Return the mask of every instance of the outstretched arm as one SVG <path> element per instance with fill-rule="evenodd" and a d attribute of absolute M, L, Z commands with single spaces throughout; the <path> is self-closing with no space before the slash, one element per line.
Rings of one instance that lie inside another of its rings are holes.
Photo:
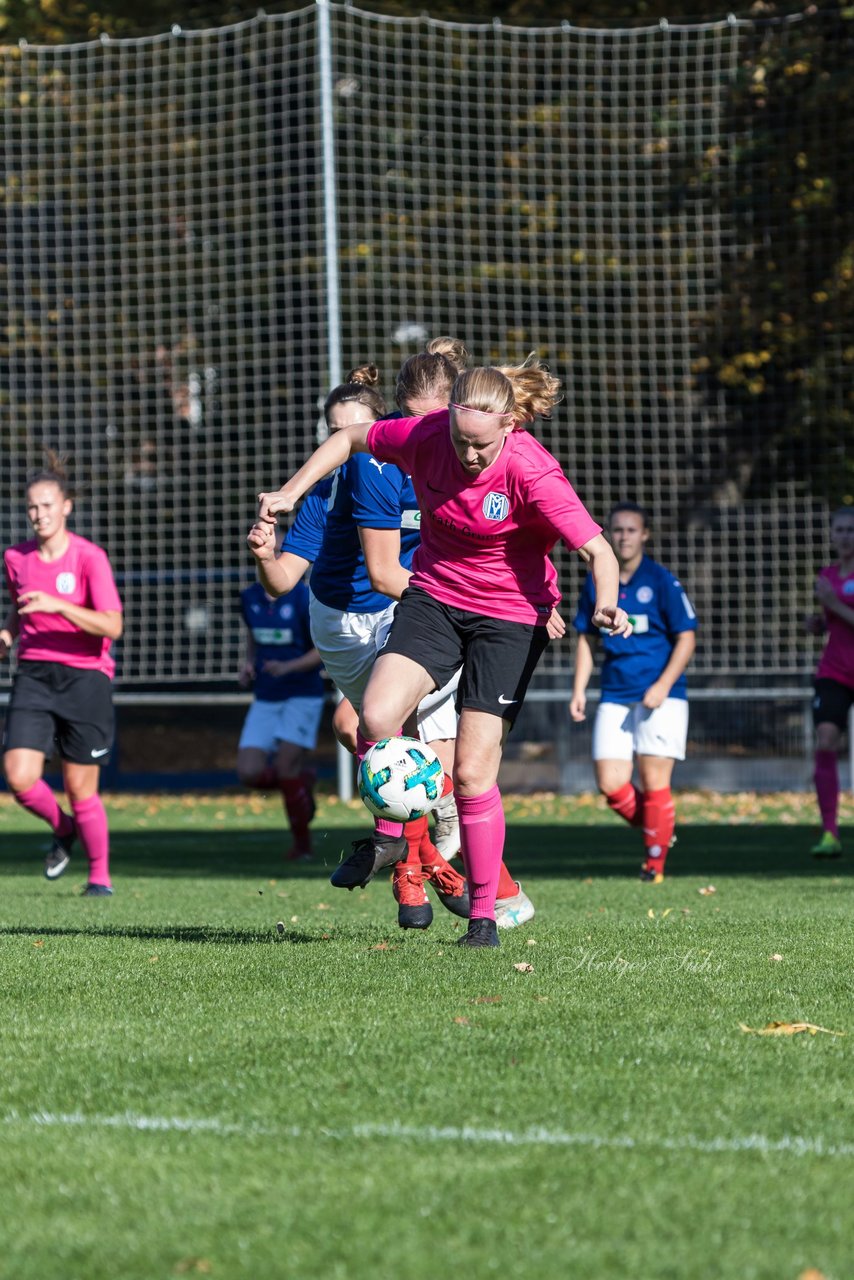
<path fill-rule="evenodd" d="M 578 549 L 578 553 L 590 569 L 594 583 L 596 605 L 591 620 L 594 627 L 606 629 L 610 634 L 629 636 L 633 631 L 626 612 L 618 606 L 619 592 L 619 566 L 613 551 L 606 538 L 600 533 Z"/>
<path fill-rule="evenodd" d="M 368 452 L 367 437 L 370 423 L 334 431 L 318 448 L 295 474 L 276 492 L 263 492 L 259 494 L 259 520 L 274 524 L 277 514 L 291 512 L 296 503 L 315 484 L 344 464 L 354 453 Z"/>

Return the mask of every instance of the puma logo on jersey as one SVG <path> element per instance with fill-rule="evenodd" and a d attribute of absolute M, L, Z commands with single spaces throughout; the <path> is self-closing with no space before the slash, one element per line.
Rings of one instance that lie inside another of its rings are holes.
<path fill-rule="evenodd" d="M 381 473 L 386 463 L 382 463 L 378 461 L 372 456 L 370 459 L 370 464 L 375 466 Z"/>

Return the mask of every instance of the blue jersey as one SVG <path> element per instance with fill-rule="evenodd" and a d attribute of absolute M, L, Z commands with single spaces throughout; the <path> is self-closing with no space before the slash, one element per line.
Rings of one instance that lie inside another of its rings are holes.
<path fill-rule="evenodd" d="M 324 690 L 320 667 L 283 676 L 274 676 L 264 673 L 263 666 L 268 661 L 290 661 L 302 656 L 314 647 L 309 628 L 309 598 L 307 585 L 300 581 L 291 592 L 271 600 L 259 582 L 241 591 L 241 612 L 255 643 L 255 675 L 254 690 L 256 699 L 267 702 L 280 702 L 292 697 L 323 697 Z"/>
<path fill-rule="evenodd" d="M 644 556 L 628 583 L 620 583 L 619 604 L 628 614 L 634 629 L 631 637 L 610 636 L 597 630 L 591 623 L 596 601 L 592 575 L 588 575 L 581 593 L 574 625 L 579 633 L 601 636 L 604 652 L 601 679 L 601 701 L 629 704 L 641 701 L 646 691 L 661 675 L 669 660 L 677 634 L 697 629 L 696 614 L 682 586 L 671 572 L 648 556 Z M 669 697 L 687 699 L 687 685 L 684 672 L 672 687 Z"/>
<path fill-rule="evenodd" d="M 281 543 L 281 549 L 303 558 L 312 563 L 316 560 L 322 547 L 326 530 L 328 502 L 333 488 L 334 477 L 330 476 L 321 481 L 309 491 L 303 500 L 292 524 Z"/>
<path fill-rule="evenodd" d="M 315 558 L 310 584 L 312 594 L 324 605 L 343 612 L 378 613 L 387 608 L 390 600 L 371 586 L 359 535 L 359 528 L 400 530 L 400 563 L 408 570 L 420 540 L 420 512 L 411 479 L 393 464 L 379 462 L 368 454 L 358 453 L 335 473 L 327 501 L 326 530 L 321 549 Z M 292 529 L 283 543 L 283 549 L 304 555 L 299 543 L 291 538 Z M 308 545 L 304 536 L 302 546 Z"/>

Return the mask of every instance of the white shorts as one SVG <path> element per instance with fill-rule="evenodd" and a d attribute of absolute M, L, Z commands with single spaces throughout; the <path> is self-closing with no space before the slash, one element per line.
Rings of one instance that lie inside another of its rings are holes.
<path fill-rule="evenodd" d="M 312 638 L 323 660 L 325 669 L 339 690 L 358 711 L 372 668 L 390 632 L 396 601 L 379 613 L 358 613 L 336 610 L 310 597 L 310 619 Z M 458 672 L 442 690 L 432 692 L 419 705 L 417 717 L 419 735 L 424 742 L 456 738 L 458 719 L 455 708 L 455 695 L 460 676 Z"/>
<path fill-rule="evenodd" d="M 688 722 L 688 704 L 685 698 L 667 698 L 658 708 L 648 709 L 640 702 L 627 705 L 610 702 L 601 702 L 596 713 L 593 731 L 592 754 L 594 761 L 607 760 L 631 761 L 636 754 L 680 760 L 685 759 Z"/>
<path fill-rule="evenodd" d="M 261 750 L 269 754 L 273 754 L 281 743 L 290 743 L 312 751 L 316 747 L 319 727 L 325 699 L 321 696 L 296 696 L 279 702 L 257 700 L 252 703 L 245 719 L 239 742 L 239 749 L 249 748 Z"/>
<path fill-rule="evenodd" d="M 356 710 L 360 709 L 362 697 L 377 655 L 377 632 L 385 620 L 389 624 L 395 606 L 393 602 L 383 611 L 376 613 L 359 613 L 343 611 L 324 605 L 311 595 L 310 604 L 310 626 L 313 641 L 321 656 L 326 671 L 344 697 L 350 701 Z"/>

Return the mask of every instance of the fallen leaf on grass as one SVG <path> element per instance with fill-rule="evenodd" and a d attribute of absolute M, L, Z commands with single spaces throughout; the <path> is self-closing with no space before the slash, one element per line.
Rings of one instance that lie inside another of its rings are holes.
<path fill-rule="evenodd" d="M 523 973 L 530 973 L 534 971 L 533 965 L 525 962 L 514 963 L 514 969 Z"/>
<path fill-rule="evenodd" d="M 534 995 L 532 998 L 537 1002 L 549 1002 L 550 998 L 546 996 L 540 995 Z"/>
<path fill-rule="evenodd" d="M 814 1268 L 808 1268 L 799 1275 L 798 1280 L 826 1280 L 825 1274 Z"/>
<path fill-rule="evenodd" d="M 373 950 L 382 951 L 391 950 L 397 950 L 397 945 L 393 946 L 386 942 L 381 942 L 368 949 Z"/>
<path fill-rule="evenodd" d="M 159 959 L 158 955 L 153 955 L 149 957 L 149 963 L 157 963 Z"/>
<path fill-rule="evenodd" d="M 707 896 L 712 895 L 716 893 L 716 889 L 714 885 L 710 885 L 699 888 L 698 892 L 703 896 Z"/>
<path fill-rule="evenodd" d="M 470 1002 L 474 1004 L 487 1004 L 498 1003 L 502 1000 L 500 995 L 494 996 L 483 996 L 472 999 Z"/>
<path fill-rule="evenodd" d="M 781 954 L 775 953 L 768 958 L 773 962 L 780 962 L 783 960 L 783 956 Z"/>
<path fill-rule="evenodd" d="M 39 948 L 44 947 L 44 939 L 39 939 L 32 942 L 32 946 Z"/>
<path fill-rule="evenodd" d="M 190 1257 L 180 1260 L 175 1266 L 173 1271 L 177 1274 L 187 1274 L 193 1272 L 200 1274 L 212 1274 L 212 1264 L 209 1259 L 203 1258 Z"/>
<path fill-rule="evenodd" d="M 527 939 L 527 944 L 528 946 L 532 946 L 537 945 L 537 940 L 532 938 L 528 938 L 530 939 Z"/>
<path fill-rule="evenodd" d="M 751 1028 L 740 1022 L 739 1027 L 743 1032 L 771 1036 L 788 1036 L 803 1032 L 809 1032 L 812 1036 L 820 1032 L 837 1036 L 845 1036 L 844 1032 L 830 1030 L 817 1025 L 806 1022 L 798 1022 L 792 1023 L 780 1021 L 774 1021 L 759 1029 Z"/>
<path fill-rule="evenodd" d="M 454 1018 L 454 1024 L 460 1025 L 469 1026 L 471 1022 L 467 1018 L 459 1016 Z"/>
<path fill-rule="evenodd" d="M 292 915 L 290 919 L 291 924 L 292 923 L 297 923 L 299 919 L 298 915 Z"/>

